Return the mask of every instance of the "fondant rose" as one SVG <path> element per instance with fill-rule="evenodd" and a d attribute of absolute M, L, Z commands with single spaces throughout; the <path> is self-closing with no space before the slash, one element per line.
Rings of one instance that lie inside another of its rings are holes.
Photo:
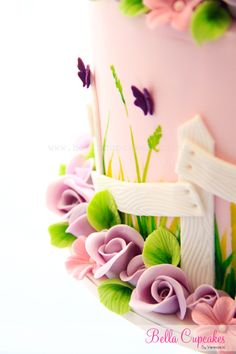
<path fill-rule="evenodd" d="M 65 263 L 68 272 L 72 274 L 75 278 L 79 280 L 83 279 L 86 275 L 93 272 L 96 267 L 96 263 L 89 257 L 85 248 L 85 244 L 86 238 L 85 236 L 80 236 L 72 245 L 72 255 L 67 259 L 66 264 Z"/>
<path fill-rule="evenodd" d="M 68 216 L 69 216 L 69 226 L 66 231 L 77 237 L 82 236 L 82 235 L 87 237 L 88 236 L 92 233 L 96 231 L 95 230 L 90 224 L 87 217 L 87 209 L 88 203 L 81 203 L 72 209 Z"/>
<path fill-rule="evenodd" d="M 198 287 L 194 292 L 194 293 L 190 295 L 187 299 L 187 307 L 192 310 L 197 304 L 202 303 L 206 303 L 212 307 L 213 307 L 217 299 L 221 296 L 226 296 L 226 292 L 216 290 L 215 288 L 207 284 L 203 284 Z"/>
<path fill-rule="evenodd" d="M 95 278 L 99 278 L 105 275 L 111 278 L 114 277 L 119 277 L 121 272 L 125 271 L 130 261 L 136 256 L 141 254 L 143 248 L 144 242 L 142 236 L 134 229 L 126 225 L 116 225 L 109 230 L 95 233 L 91 234 L 87 239 L 86 244 L 86 249 L 91 258 L 96 262 L 99 266 L 94 274 Z"/>
<path fill-rule="evenodd" d="M 131 260 L 127 266 L 127 268 L 126 270 L 121 272 L 120 275 L 120 279 L 123 281 L 131 283 L 135 287 L 138 281 L 138 280 L 146 268 L 143 262 L 143 260 L 142 255 L 138 255 L 131 259 Z"/>
<path fill-rule="evenodd" d="M 146 5 L 151 11 L 147 15 L 147 20 L 149 27 L 153 28 L 159 25 L 169 23 L 173 26 L 172 27 L 180 31 L 187 30 L 193 10 L 202 0 L 143 0 L 144 5 Z"/>
<path fill-rule="evenodd" d="M 164 314 L 177 314 L 181 320 L 184 318 L 186 313 L 187 308 L 186 299 L 190 292 L 189 284 L 183 271 L 178 267 L 168 264 L 163 264 L 150 267 L 141 275 L 137 283 L 136 289 L 133 292 L 131 298 L 130 305 L 134 310 L 144 312 L 154 312 Z"/>
<path fill-rule="evenodd" d="M 76 206 L 81 203 L 90 201 L 94 194 L 94 190 L 93 186 L 77 176 L 72 174 L 60 177 L 54 182 L 49 185 L 46 196 L 47 204 L 49 209 L 54 212 L 60 215 L 66 214 L 70 211 Z"/>

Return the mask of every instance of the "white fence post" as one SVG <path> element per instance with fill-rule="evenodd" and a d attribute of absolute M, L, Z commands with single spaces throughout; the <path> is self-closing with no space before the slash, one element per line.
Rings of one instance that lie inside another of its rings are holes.
<path fill-rule="evenodd" d="M 214 285 L 215 274 L 214 239 L 214 199 L 213 195 L 197 186 L 197 182 L 195 186 L 201 199 L 204 210 L 203 216 L 197 217 L 181 217 L 181 267 L 191 282 L 192 287 L 195 288 L 201 284 L 205 283 Z M 185 159 L 184 161 L 181 155 L 181 150 L 185 141 L 187 140 L 201 147 L 209 153 L 214 155 L 214 141 L 203 122 L 200 116 L 196 116 L 196 117 L 182 125 L 179 129 L 178 135 L 179 143 L 179 156 L 176 169 L 180 181 L 186 181 L 184 169 L 186 171 L 186 175 L 190 176 L 193 169 L 191 162 L 194 158 L 194 151 L 189 150 L 189 155 L 185 153 Z M 181 159 L 181 169 L 178 168 L 178 162 Z M 191 207 L 195 208 L 194 203 Z"/>

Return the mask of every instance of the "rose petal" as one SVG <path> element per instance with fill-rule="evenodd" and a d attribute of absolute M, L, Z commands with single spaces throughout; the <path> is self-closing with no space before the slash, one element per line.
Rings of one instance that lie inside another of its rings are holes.
<path fill-rule="evenodd" d="M 86 250 L 90 257 L 95 260 L 95 262 L 99 265 L 103 265 L 105 262 L 103 258 L 100 254 L 99 252 L 99 248 L 104 244 L 106 235 L 106 232 L 96 232 L 91 234 L 90 234 L 86 240 L 86 245 L 85 243 Z"/>
<path fill-rule="evenodd" d="M 234 305 L 236 304 L 234 300 L 232 298 L 228 297 L 220 297 L 216 302 L 213 308 L 213 310 L 218 322 L 218 324 L 228 324 L 233 318 L 235 311 L 236 306 Z"/>
<path fill-rule="evenodd" d="M 198 303 L 206 303 L 210 305 L 211 307 L 215 304 L 216 300 L 220 297 L 220 293 L 213 287 L 210 285 L 206 284 L 202 284 L 195 290 L 193 294 L 190 295 L 187 299 L 187 306 L 189 309 L 193 309 Z"/>
<path fill-rule="evenodd" d="M 127 244 L 131 242 L 137 245 L 140 249 L 142 251 L 144 245 L 144 241 L 141 235 L 133 228 L 126 225 L 115 225 L 117 226 L 113 226 L 108 232 L 106 238 L 106 243 L 115 238 L 120 238 L 124 240 Z"/>
<path fill-rule="evenodd" d="M 205 303 L 199 303 L 201 304 L 197 304 L 195 308 L 192 311 L 191 315 L 194 322 L 200 325 L 214 325 L 218 324 L 218 322 L 213 310 L 212 307 Z"/>
<path fill-rule="evenodd" d="M 107 262 L 96 270 L 94 274 L 94 278 L 99 278 L 103 276 L 103 275 L 107 275 L 109 277 L 115 277 L 115 276 L 120 274 L 124 269 L 126 269 L 129 262 L 137 253 L 137 246 L 130 242 L 129 244 L 113 257 Z"/>
<path fill-rule="evenodd" d="M 136 286 L 137 282 L 141 275 L 145 270 L 146 269 L 144 264 L 143 262 L 142 255 L 138 255 L 133 258 L 132 258 L 127 267 L 127 270 L 120 273 L 120 279 L 123 281 L 128 282 L 135 286 Z"/>

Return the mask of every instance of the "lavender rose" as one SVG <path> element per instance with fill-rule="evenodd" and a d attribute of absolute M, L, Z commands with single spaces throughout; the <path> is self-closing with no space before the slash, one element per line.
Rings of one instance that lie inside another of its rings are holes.
<path fill-rule="evenodd" d="M 127 266 L 127 268 L 126 270 L 121 272 L 120 275 L 120 279 L 123 281 L 131 283 L 135 287 L 138 281 L 138 280 L 145 270 L 146 268 L 143 262 L 143 260 L 142 255 L 138 255 L 131 259 L 131 260 Z"/>
<path fill-rule="evenodd" d="M 77 237 L 82 236 L 88 237 L 91 233 L 95 232 L 95 230 L 90 224 L 87 217 L 87 209 L 88 203 L 81 203 L 75 207 L 70 211 L 68 216 L 69 218 L 69 226 L 66 231 Z"/>
<path fill-rule="evenodd" d="M 216 290 L 215 288 L 207 284 L 202 284 L 195 290 L 193 294 L 190 295 L 187 299 L 187 306 L 190 310 L 194 309 L 197 304 L 202 303 L 206 303 L 212 307 L 213 307 L 217 299 L 221 296 L 227 296 L 226 292 Z"/>
<path fill-rule="evenodd" d="M 184 319 L 187 308 L 186 299 L 190 292 L 189 284 L 183 271 L 178 267 L 168 264 L 164 264 L 151 267 L 144 271 L 144 272 L 139 279 L 136 288 L 133 292 L 131 298 L 130 305 L 134 310 L 144 312 L 154 312 L 164 314 L 172 314 L 176 313 L 180 319 Z"/>
<path fill-rule="evenodd" d="M 81 203 L 90 201 L 94 194 L 94 190 L 93 186 L 77 176 L 72 174 L 60 177 L 54 182 L 49 185 L 46 196 L 47 205 L 50 210 L 60 215 L 66 214 L 72 210 L 76 206 Z"/>
<path fill-rule="evenodd" d="M 116 225 L 109 230 L 100 232 L 94 233 L 89 236 L 86 241 L 86 249 L 91 258 L 96 262 L 99 267 L 95 272 L 94 275 L 95 278 L 99 278 L 105 275 L 110 278 L 119 277 L 121 272 L 126 271 L 128 265 L 131 260 L 137 255 L 141 255 L 144 243 L 142 236 L 134 229 L 126 225 Z"/>

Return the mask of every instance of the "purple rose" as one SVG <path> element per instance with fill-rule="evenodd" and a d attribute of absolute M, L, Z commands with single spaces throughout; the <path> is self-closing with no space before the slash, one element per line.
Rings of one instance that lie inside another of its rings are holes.
<path fill-rule="evenodd" d="M 69 218 L 69 226 L 66 231 L 72 234 L 77 237 L 82 236 L 88 237 L 91 233 L 95 232 L 95 230 L 90 224 L 87 217 L 87 209 L 88 203 L 81 203 L 75 207 L 70 211 L 68 216 Z"/>
<path fill-rule="evenodd" d="M 89 236 L 86 241 L 86 249 L 91 258 L 97 263 L 98 267 L 94 274 L 95 278 L 99 278 L 105 275 L 111 278 L 119 277 L 121 272 L 126 271 L 128 265 L 131 260 L 136 256 L 141 254 L 143 248 L 144 242 L 142 236 L 134 229 L 126 225 L 116 225 L 109 230 L 100 232 L 94 233 Z"/>
<path fill-rule="evenodd" d="M 143 262 L 143 260 L 142 255 L 138 255 L 131 259 L 128 265 L 126 270 L 121 272 L 120 275 L 120 279 L 123 281 L 131 283 L 135 287 L 138 281 L 138 280 L 146 268 Z"/>
<path fill-rule="evenodd" d="M 72 210 L 76 206 L 81 203 L 88 202 L 90 201 L 94 194 L 94 190 L 93 186 L 77 176 L 72 174 L 60 177 L 54 182 L 49 185 L 46 196 L 47 204 L 49 209 L 54 212 L 60 215 L 66 214 Z"/>
<path fill-rule="evenodd" d="M 202 284 L 195 290 L 193 294 L 190 295 L 187 299 L 187 307 L 192 310 L 197 304 L 202 303 L 206 303 L 212 307 L 213 307 L 217 299 L 222 296 L 227 296 L 226 292 L 216 290 L 215 288 L 210 285 L 206 284 Z"/>
<path fill-rule="evenodd" d="M 134 310 L 142 312 L 154 312 L 164 314 L 172 314 L 176 313 L 180 319 L 184 319 L 187 308 L 186 299 L 190 292 L 189 284 L 183 271 L 178 267 L 168 264 L 163 264 L 150 267 L 140 276 L 136 288 L 131 295 L 130 305 Z"/>

